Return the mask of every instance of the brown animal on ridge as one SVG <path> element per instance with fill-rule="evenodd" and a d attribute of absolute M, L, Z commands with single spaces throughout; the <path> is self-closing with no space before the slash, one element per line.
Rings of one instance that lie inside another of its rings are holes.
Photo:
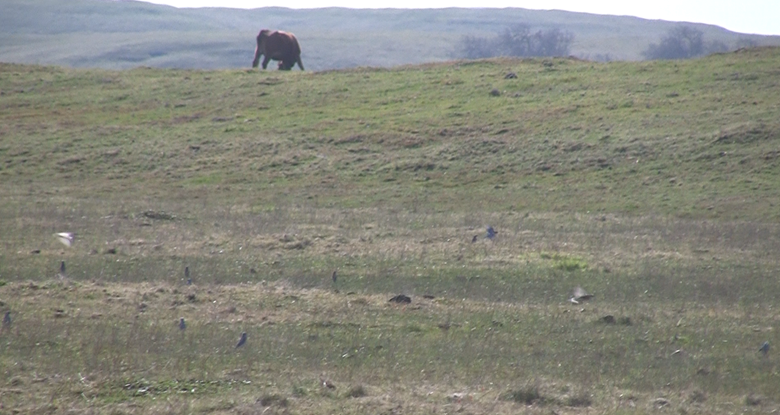
<path fill-rule="evenodd" d="M 279 61 L 278 70 L 289 70 L 297 63 L 301 70 L 304 70 L 300 56 L 301 50 L 298 42 L 295 36 L 291 33 L 280 31 L 273 31 L 266 29 L 262 29 L 257 36 L 257 44 L 252 65 L 253 68 L 258 66 L 260 57 L 264 56 L 261 68 L 266 69 L 269 61 L 274 60 Z"/>

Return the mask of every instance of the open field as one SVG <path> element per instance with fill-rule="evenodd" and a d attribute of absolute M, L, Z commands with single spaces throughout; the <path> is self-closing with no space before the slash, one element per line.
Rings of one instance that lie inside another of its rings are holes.
<path fill-rule="evenodd" d="M 779 49 L 765 47 L 682 62 L 596 63 L 572 59 L 464 61 L 394 68 L 315 72 L 275 72 L 139 69 L 117 72 L 0 63 L 0 311 L 11 311 L 12 322 L 0 331 L 0 412 L 35 413 L 476 413 L 767 413 L 780 409 L 776 297 L 780 242 L 778 140 L 780 136 Z M 595 294 L 592 300 L 575 306 L 568 300 L 577 285 Z M 54 232 L 76 231 L 74 246 L 60 245 Z M 409 294 L 411 305 L 388 303 L 390 296 Z M 483 238 L 488 224 L 500 232 L 494 240 Z M 241 331 L 249 333 L 246 345 L 235 349 Z M 757 352 L 764 340 L 773 345 L 767 355 Z M 184 267 L 189 267 L 193 284 L 185 284 Z"/>

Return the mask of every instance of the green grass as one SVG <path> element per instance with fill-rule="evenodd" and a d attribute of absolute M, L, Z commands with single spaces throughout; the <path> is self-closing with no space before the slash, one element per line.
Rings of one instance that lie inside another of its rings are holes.
<path fill-rule="evenodd" d="M 774 315 L 779 238 L 776 143 L 778 136 L 777 49 L 764 48 L 688 61 L 598 64 L 568 59 L 463 61 L 409 67 L 321 72 L 258 73 L 245 70 L 202 71 L 141 68 L 124 72 L 0 64 L 0 311 L 11 310 L 14 322 L 0 333 L 0 399 L 4 410 L 23 412 L 168 413 L 307 413 L 558 412 L 649 412 L 659 406 L 686 413 L 769 412 L 779 403 Z M 596 295 L 581 306 L 567 302 L 577 285 Z M 64 231 L 77 232 L 75 245 L 67 249 L 51 235 Z M 387 299 L 402 292 L 412 297 L 411 305 L 391 305 Z M 242 330 L 250 335 L 246 347 L 233 348 Z M 500 232 L 494 241 L 484 238 L 486 224 Z M 774 347 L 765 358 L 757 349 L 767 339 Z M 194 285 L 185 285 L 183 267 L 189 266 Z M 184 333 L 176 325 L 181 316 L 188 322 Z M 56 276 L 64 259 L 68 277 Z M 519 79 L 503 79 L 512 70 Z"/>

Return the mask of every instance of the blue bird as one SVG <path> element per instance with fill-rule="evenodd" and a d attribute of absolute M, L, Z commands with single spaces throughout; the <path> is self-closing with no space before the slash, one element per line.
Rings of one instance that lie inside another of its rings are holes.
<path fill-rule="evenodd" d="M 3 321 L 3 326 L 10 326 L 12 322 L 11 316 L 11 312 L 9 311 L 7 311 L 4 316 Z"/>
<path fill-rule="evenodd" d="M 767 355 L 770 346 L 768 341 L 765 341 L 759 350 L 761 352 L 765 355 Z"/>
<path fill-rule="evenodd" d="M 487 232 L 485 237 L 492 240 L 498 233 L 491 227 L 493 226 L 488 226 L 487 228 Z"/>
<path fill-rule="evenodd" d="M 241 337 L 238 343 L 235 347 L 238 348 L 244 345 L 247 339 L 247 334 L 246 332 L 242 332 Z"/>
<path fill-rule="evenodd" d="M 186 329 L 186 324 L 184 318 L 180 318 L 179 327 L 182 331 Z"/>

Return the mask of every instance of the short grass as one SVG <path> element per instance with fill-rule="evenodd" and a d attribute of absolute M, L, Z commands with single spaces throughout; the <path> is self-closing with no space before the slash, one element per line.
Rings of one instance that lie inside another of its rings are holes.
<path fill-rule="evenodd" d="M 778 366 L 773 347 L 766 357 L 757 351 L 764 341 L 777 346 L 775 304 L 780 236 L 777 214 L 778 49 L 756 49 L 691 61 L 599 64 L 566 59 L 464 61 L 384 70 L 273 73 L 142 69 L 121 72 L 0 64 L 0 310 L 10 310 L 13 321 L 0 332 L 1 409 L 18 412 L 173 413 L 517 413 L 636 413 L 664 409 L 682 413 L 770 412 L 778 408 Z M 596 294 L 592 301 L 574 306 L 567 299 L 576 285 Z M 53 232 L 76 231 L 76 243 L 70 249 L 56 242 Z M 387 302 L 399 292 L 412 296 L 409 306 Z M 493 241 L 483 238 L 486 224 L 500 232 Z M 242 330 L 250 336 L 245 347 L 234 349 Z M 193 285 L 185 285 L 184 266 L 189 267 Z M 66 276 L 58 276 L 60 261 L 66 262 Z"/>

